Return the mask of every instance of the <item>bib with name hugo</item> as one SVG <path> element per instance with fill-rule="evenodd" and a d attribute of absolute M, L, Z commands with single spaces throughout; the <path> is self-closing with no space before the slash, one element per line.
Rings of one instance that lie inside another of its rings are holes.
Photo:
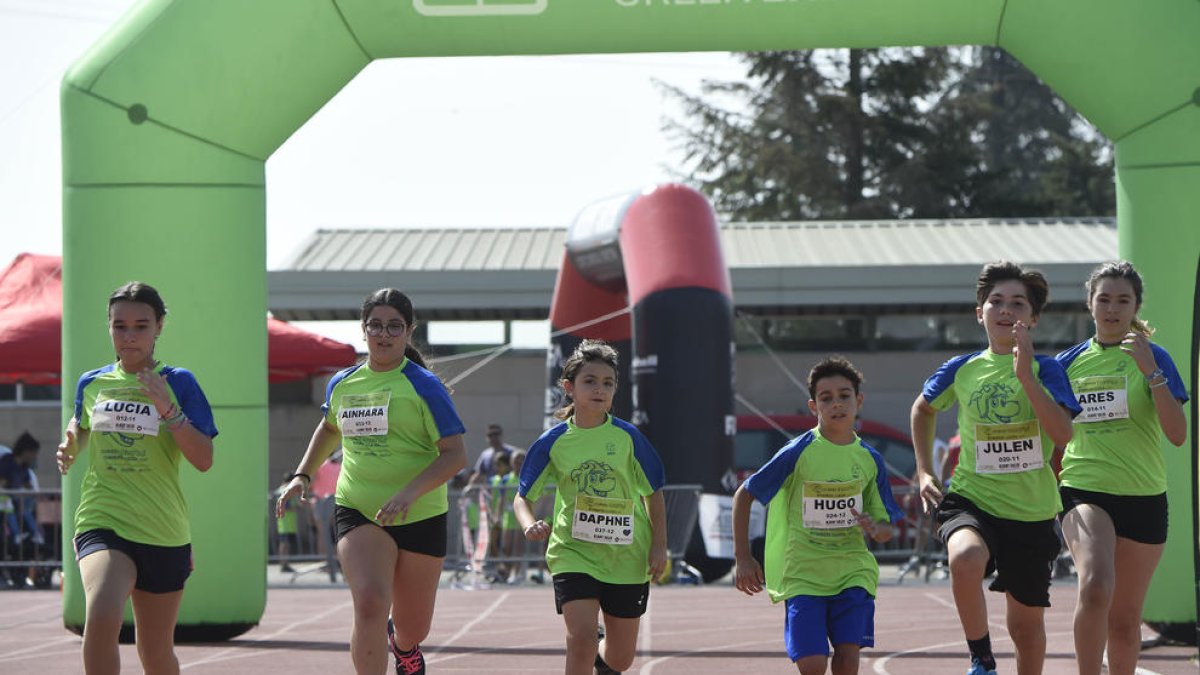
<path fill-rule="evenodd" d="M 857 521 L 851 510 L 863 512 L 863 501 L 861 487 L 858 481 L 846 482 L 829 482 L 805 481 L 803 485 L 803 508 L 802 519 L 804 527 L 811 529 L 839 529 L 856 525 Z"/>
<path fill-rule="evenodd" d="M 1074 418 L 1075 423 L 1089 423 L 1129 418 L 1127 383 L 1124 375 L 1114 376 L 1095 376 L 1078 378 L 1072 381 L 1072 388 L 1082 409 L 1081 413 Z"/>
<path fill-rule="evenodd" d="M 155 408 L 139 388 L 129 387 L 103 389 L 99 392 L 91 416 L 91 431 L 157 436 L 159 431 L 159 416 Z"/>
<path fill-rule="evenodd" d="M 975 428 L 975 472 L 981 474 L 1006 474 L 1037 470 L 1044 466 L 1040 426 L 1037 419 L 1022 422 L 1002 424 L 977 424 Z"/>
<path fill-rule="evenodd" d="M 349 394 L 341 396 L 341 405 L 338 414 L 339 427 L 343 436 L 353 437 L 362 436 L 386 436 L 388 432 L 388 413 L 391 391 L 379 391 L 362 394 Z"/>

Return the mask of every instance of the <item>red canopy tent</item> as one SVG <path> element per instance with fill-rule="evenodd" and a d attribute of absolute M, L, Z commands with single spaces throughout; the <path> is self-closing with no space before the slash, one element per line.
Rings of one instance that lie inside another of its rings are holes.
<path fill-rule="evenodd" d="M 60 256 L 20 254 L 0 276 L 0 384 L 23 382 L 27 384 L 56 384 L 60 383 L 62 312 L 62 261 Z M 268 316 L 268 370 L 270 383 L 290 381 L 332 372 L 353 364 L 357 357 L 352 346 L 311 333 Z"/>

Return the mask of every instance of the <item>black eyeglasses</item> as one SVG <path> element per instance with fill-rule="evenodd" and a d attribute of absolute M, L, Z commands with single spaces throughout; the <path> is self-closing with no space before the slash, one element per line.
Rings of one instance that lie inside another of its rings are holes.
<path fill-rule="evenodd" d="M 406 323 L 402 322 L 390 322 L 385 325 L 381 322 L 377 321 L 370 321 L 365 324 L 365 331 L 368 336 L 375 337 L 383 335 L 385 329 L 390 336 L 397 337 L 405 335 L 408 327 Z"/>

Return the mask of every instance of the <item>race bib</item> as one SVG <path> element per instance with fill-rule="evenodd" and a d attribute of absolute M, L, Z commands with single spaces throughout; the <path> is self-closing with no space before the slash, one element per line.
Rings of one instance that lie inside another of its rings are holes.
<path fill-rule="evenodd" d="M 1039 423 L 1035 419 L 1026 422 L 1006 424 L 981 424 L 976 426 L 976 448 L 975 468 L 977 474 L 999 474 L 1016 473 L 1040 469 L 1044 464 Z"/>
<path fill-rule="evenodd" d="M 1082 378 L 1072 381 L 1072 388 L 1083 411 L 1073 419 L 1075 423 L 1088 423 L 1129 418 L 1126 379 L 1122 376 L 1096 376 Z"/>
<path fill-rule="evenodd" d="M 622 545 L 632 545 L 634 530 L 634 507 L 632 499 L 613 499 L 581 494 L 576 497 L 574 520 L 572 526 L 572 537 L 578 540 L 596 543 Z"/>
<path fill-rule="evenodd" d="M 803 486 L 803 525 L 810 529 L 837 529 L 854 526 L 857 522 L 852 510 L 862 512 L 862 496 L 859 484 L 855 482 L 812 482 L 806 481 Z"/>
<path fill-rule="evenodd" d="M 157 436 L 159 429 L 159 416 L 154 406 L 145 400 L 145 396 L 138 388 L 110 388 L 100 392 L 91 414 L 91 431 Z"/>
<path fill-rule="evenodd" d="M 365 394 L 347 395 L 342 396 L 338 417 L 338 425 L 343 436 L 347 437 L 388 435 L 388 412 L 391 391 L 382 391 Z"/>

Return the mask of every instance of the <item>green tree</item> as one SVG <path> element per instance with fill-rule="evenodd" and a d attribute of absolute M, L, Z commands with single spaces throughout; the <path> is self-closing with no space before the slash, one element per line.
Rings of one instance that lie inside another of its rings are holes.
<path fill-rule="evenodd" d="M 698 97 L 667 86 L 668 93 L 683 104 L 685 119 L 668 121 L 667 130 L 678 138 L 689 168 L 682 178 L 710 196 L 721 213 L 744 220 L 845 219 L 912 217 L 1093 215 L 1113 213 L 1112 159 L 1107 143 L 1046 86 L 1002 50 L 991 48 L 961 49 L 824 50 L 741 54 L 748 67 L 746 82 L 706 82 Z"/>

